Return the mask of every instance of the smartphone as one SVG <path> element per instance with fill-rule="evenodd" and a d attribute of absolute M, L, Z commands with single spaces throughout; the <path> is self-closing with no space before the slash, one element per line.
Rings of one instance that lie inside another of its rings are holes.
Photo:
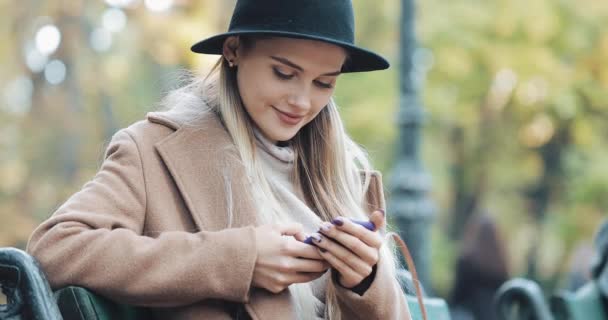
<path fill-rule="evenodd" d="M 372 222 L 368 220 L 369 221 L 363 221 L 354 219 L 350 219 L 352 222 L 360 225 L 371 231 L 374 231 L 376 228 L 375 224 Z M 303 241 L 303 242 L 307 244 L 314 245 L 313 240 L 314 239 L 310 236 Z"/>

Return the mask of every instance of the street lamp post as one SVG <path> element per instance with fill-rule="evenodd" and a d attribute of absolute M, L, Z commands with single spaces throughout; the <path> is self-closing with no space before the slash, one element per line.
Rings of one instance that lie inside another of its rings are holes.
<path fill-rule="evenodd" d="M 414 0 L 402 0 L 402 8 L 400 42 L 401 57 L 400 66 L 400 92 L 398 120 L 399 130 L 399 136 L 397 149 L 396 162 L 390 182 L 391 195 L 389 205 L 389 209 L 399 233 L 410 249 L 421 282 L 427 293 L 431 290 L 430 275 L 430 228 L 435 212 L 435 207 L 428 195 L 431 185 L 430 175 L 425 170 L 420 159 L 421 127 L 424 120 L 424 112 L 419 97 L 419 91 L 425 71 L 423 63 L 417 63 L 424 54 L 424 50 L 417 47 L 414 24 L 415 10 Z"/>

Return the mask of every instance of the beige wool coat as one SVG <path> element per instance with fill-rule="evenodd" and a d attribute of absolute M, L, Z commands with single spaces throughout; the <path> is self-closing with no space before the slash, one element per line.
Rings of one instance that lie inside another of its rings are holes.
<path fill-rule="evenodd" d="M 158 319 L 230 319 L 232 310 L 242 306 L 252 319 L 295 319 L 288 289 L 277 295 L 251 285 L 256 258 L 256 241 L 253 228 L 257 225 L 254 203 L 249 194 L 243 165 L 229 136 L 217 116 L 209 114 L 196 126 L 186 126 L 163 113 L 149 113 L 146 119 L 116 133 L 107 148 L 105 159 L 97 175 L 35 230 L 26 248 L 40 263 L 54 289 L 70 285 L 83 286 L 119 302 L 151 307 Z M 325 277 L 328 286 L 334 286 L 344 319 L 406 319 L 408 314 L 406 302 L 397 282 L 387 274 L 387 263 L 380 259 L 375 277 L 370 287 L 362 296 L 335 283 L 331 277 Z M 374 173 L 367 195 L 369 210 L 385 207 L 380 174 Z"/>

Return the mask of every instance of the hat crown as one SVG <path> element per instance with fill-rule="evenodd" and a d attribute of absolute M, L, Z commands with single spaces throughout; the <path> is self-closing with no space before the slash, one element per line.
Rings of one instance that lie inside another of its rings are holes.
<path fill-rule="evenodd" d="M 351 0 L 238 0 L 229 27 L 229 31 L 264 30 L 271 32 L 299 33 L 332 39 L 350 44 L 354 44 L 354 14 Z"/>
<path fill-rule="evenodd" d="M 342 47 L 347 51 L 348 57 L 342 68 L 341 72 L 359 72 L 385 69 L 389 67 L 388 61 L 378 54 L 354 45 L 355 32 L 352 0 L 237 0 L 230 23 L 228 32 L 216 35 L 200 41 L 192 46 L 192 51 L 207 54 L 222 54 L 223 46 L 226 39 L 231 36 L 248 35 L 264 35 L 315 40 L 334 44 Z"/>

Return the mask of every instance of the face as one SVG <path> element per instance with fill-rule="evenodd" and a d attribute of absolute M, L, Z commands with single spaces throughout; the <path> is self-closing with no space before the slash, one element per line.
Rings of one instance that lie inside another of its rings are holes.
<path fill-rule="evenodd" d="M 341 47 L 323 42 L 308 40 L 275 37 L 256 40 L 250 48 L 246 48 L 234 37 L 226 40 L 224 47 L 224 55 L 227 60 L 232 60 L 237 66 L 237 80 L 239 92 L 245 108 L 256 126 L 265 137 L 274 142 L 291 140 L 300 129 L 314 119 L 328 103 L 334 91 L 336 81 L 346 57 L 346 52 Z"/>

